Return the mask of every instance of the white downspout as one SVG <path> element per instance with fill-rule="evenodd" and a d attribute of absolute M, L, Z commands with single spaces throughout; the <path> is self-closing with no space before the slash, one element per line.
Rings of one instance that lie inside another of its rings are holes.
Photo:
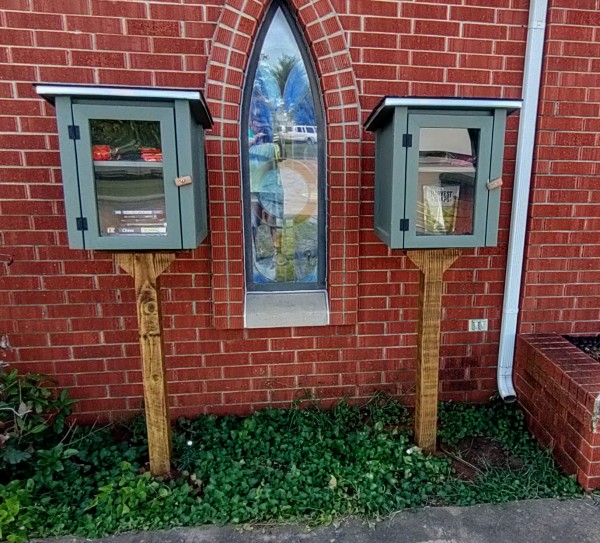
<path fill-rule="evenodd" d="M 523 105 L 520 116 L 509 240 L 507 266 L 499 346 L 499 355 L 497 375 L 497 382 L 500 395 L 506 402 L 516 401 L 516 393 L 513 385 L 512 376 L 522 278 L 527 218 L 539 99 L 548 0 L 531 0 L 530 7 L 523 84 Z"/>

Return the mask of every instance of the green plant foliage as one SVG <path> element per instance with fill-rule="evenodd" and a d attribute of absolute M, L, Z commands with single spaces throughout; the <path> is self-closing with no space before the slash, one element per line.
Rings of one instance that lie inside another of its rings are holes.
<path fill-rule="evenodd" d="M 16 370 L 7 373 L 0 370 L 0 472 L 11 478 L 17 476 L 32 465 L 37 456 L 57 445 L 65 430 L 65 419 L 70 414 L 73 403 L 66 390 L 56 394 L 49 386 L 53 383 L 45 376 L 31 373 L 20 376 Z"/>
<path fill-rule="evenodd" d="M 5 487 L 0 487 L 0 540 L 12 543 L 20 543 L 26 541 L 31 519 L 25 514 L 30 503 L 31 497 L 29 491 L 24 486 L 21 481 L 16 480 L 10 483 Z"/>
<path fill-rule="evenodd" d="M 456 478 L 449 458 L 425 455 L 410 442 L 410 420 L 405 408 L 389 398 L 377 396 L 360 408 L 343 401 L 330 412 L 304 401 L 288 410 L 264 410 L 246 418 L 202 416 L 194 420 L 179 420 L 173 434 L 175 470 L 170 478 L 152 478 L 147 471 L 147 447 L 143 430 L 143 419 L 136 418 L 128 428 L 77 429 L 50 451 L 36 456 L 36 470 L 31 474 L 0 487 L 0 528 L 8 541 L 21 541 L 28 536 L 47 537 L 70 534 L 82 537 L 98 537 L 122 531 L 160 529 L 184 525 L 266 522 L 294 520 L 311 524 L 326 523 L 351 514 L 375 519 L 396 510 L 431 504 L 464 504 L 543 496 L 568 496 L 581 492 L 573 480 L 559 473 L 548 453 L 540 450 L 526 433 L 518 409 L 499 404 L 471 407 L 444 404 L 441 408 L 441 436 L 453 441 L 459 429 L 463 437 L 485 435 L 519 451 L 522 461 L 517 470 L 505 471 L 490 468 L 470 483 Z"/>
<path fill-rule="evenodd" d="M 359 514 L 378 516 L 394 510 L 423 504 L 436 486 L 450 474 L 446 460 L 427 458 L 410 445 L 407 433 L 387 426 L 390 422 L 405 418 L 405 412 L 397 403 L 372 401 L 362 410 L 342 402 L 331 413 L 319 409 L 267 410 L 245 419 L 203 417 L 192 422 L 181 420 L 180 425 L 184 431 L 178 440 L 176 449 L 181 463 L 180 468 L 194 474 L 204 493 L 200 513 L 202 522 L 234 523 L 301 518 L 317 522 L 329 522 L 342 515 Z"/>
<path fill-rule="evenodd" d="M 16 543 L 27 540 L 27 534 L 31 526 L 30 510 L 32 501 L 32 484 L 23 479 L 36 470 L 42 473 L 48 470 L 62 469 L 61 459 L 71 457 L 77 451 L 65 450 L 61 440 L 66 435 L 65 418 L 70 414 L 73 403 L 66 390 L 58 393 L 49 388 L 50 382 L 47 377 L 33 373 L 19 375 L 17 371 L 6 372 L 0 367 L 0 483 L 9 482 L 4 486 L 0 485 L 0 539 Z"/>
<path fill-rule="evenodd" d="M 438 436 L 444 442 L 454 445 L 466 437 L 487 437 L 492 438 L 515 454 L 528 456 L 539 450 L 533 438 L 529 433 L 526 427 L 523 412 L 514 404 L 506 404 L 497 397 L 495 397 L 486 405 L 460 404 L 451 402 L 441 403 L 439 409 L 439 423 Z"/>
<path fill-rule="evenodd" d="M 439 410 L 440 426 L 438 433 L 440 439 L 450 445 L 455 445 L 464 438 L 490 437 L 515 458 L 519 460 L 515 468 L 508 465 L 501 467 L 484 467 L 473 481 L 464 481 L 457 478 L 451 479 L 439 495 L 447 504 L 468 505 L 478 503 L 501 502 L 524 499 L 573 496 L 581 494 L 582 490 L 573 477 L 565 476 L 556 465 L 550 451 L 541 449 L 527 430 L 522 411 L 514 405 L 504 403 L 499 398 L 495 398 L 488 404 L 483 406 L 477 405 L 446 403 L 441 404 Z"/>

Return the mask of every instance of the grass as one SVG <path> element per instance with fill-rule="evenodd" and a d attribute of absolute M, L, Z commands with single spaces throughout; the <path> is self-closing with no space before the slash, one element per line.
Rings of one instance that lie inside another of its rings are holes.
<path fill-rule="evenodd" d="M 549 452 L 541 450 L 526 431 L 520 410 L 497 401 L 485 406 L 441 405 L 439 438 L 450 448 L 463 438 L 486 436 L 519 459 L 518 467 L 481 466 L 474 480 L 459 479 L 448 456 L 426 456 L 410 442 L 411 421 L 407 409 L 389 398 L 377 396 L 360 408 L 342 402 L 330 412 L 314 406 L 284 410 L 266 410 L 245 418 L 204 416 L 178 422 L 174 432 L 174 471 L 171 478 L 153 479 L 146 470 L 147 450 L 143 419 L 135 419 L 125 429 L 78 429 L 56 447 L 22 467 L 13 480 L 0 486 L 0 527 L 9 541 L 23 541 L 28 536 L 45 537 L 69 534 L 92 538 L 130 530 L 147 530 L 186 525 L 294 521 L 313 525 L 327 523 L 352 514 L 375 520 L 394 511 L 428 505 L 461 505 L 544 497 L 578 496 L 582 489 L 556 467 Z"/>

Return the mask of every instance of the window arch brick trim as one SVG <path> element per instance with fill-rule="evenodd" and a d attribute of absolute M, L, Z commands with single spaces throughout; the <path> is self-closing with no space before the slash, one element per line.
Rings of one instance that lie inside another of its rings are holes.
<path fill-rule="evenodd" d="M 225 0 L 214 36 L 207 69 L 206 97 L 215 122 L 213 129 L 207 135 L 207 155 L 210 213 L 213 308 L 214 325 L 218 328 L 242 328 L 244 324 L 244 267 L 240 130 L 242 91 L 244 76 L 256 34 L 270 4 L 270 0 Z M 358 299 L 360 157 L 361 153 L 358 90 L 343 30 L 329 0 L 289 0 L 288 4 L 295 16 L 309 46 L 323 95 L 327 135 L 326 161 L 328 246 L 327 251 L 327 277 L 331 325 L 355 324 L 357 320 Z"/>

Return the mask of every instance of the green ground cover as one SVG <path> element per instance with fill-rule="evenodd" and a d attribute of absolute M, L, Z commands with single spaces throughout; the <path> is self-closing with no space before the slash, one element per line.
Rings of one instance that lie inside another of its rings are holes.
<path fill-rule="evenodd" d="M 72 405 L 66 394 L 51 397 L 40 376 L 22 377 L 0 372 L 0 540 L 26 541 L 28 537 L 45 537 L 69 534 L 92 537 L 132 530 L 147 530 L 189 525 L 294 521 L 309 524 L 328 523 L 351 514 L 374 520 L 398 510 L 429 505 L 460 505 L 543 497 L 575 496 L 583 492 L 573 479 L 559 472 L 549 452 L 541 450 L 526 431 L 520 409 L 496 400 L 482 407 L 443 403 L 440 410 L 440 456 L 425 455 L 411 443 L 411 419 L 405 407 L 390 398 L 377 396 L 361 407 L 341 403 L 332 410 L 323 410 L 314 402 L 299 402 L 287 410 L 266 409 L 247 418 L 202 416 L 194 420 L 179 420 L 174 430 L 174 470 L 170 478 L 154 479 L 148 472 L 144 419 L 137 418 L 122 427 L 86 428 L 64 426 L 64 418 Z M 472 454 L 478 439 L 488 444 L 479 459 Z M 492 448 L 496 457 L 493 463 L 484 457 Z"/>

